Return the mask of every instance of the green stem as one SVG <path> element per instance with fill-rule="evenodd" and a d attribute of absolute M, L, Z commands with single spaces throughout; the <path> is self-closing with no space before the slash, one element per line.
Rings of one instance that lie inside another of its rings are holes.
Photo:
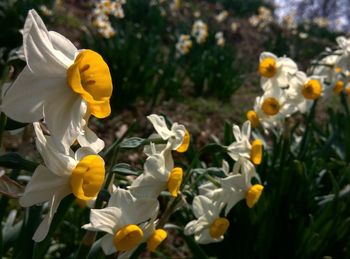
<path fill-rule="evenodd" d="M 308 137 L 311 124 L 312 121 L 314 117 L 315 113 L 315 111 L 318 100 L 315 100 L 313 104 L 307 117 L 307 119 L 305 125 L 305 131 L 302 137 L 302 139 L 300 145 L 299 153 L 298 154 L 298 158 L 301 159 L 305 154 L 305 146 L 307 142 Z"/>
<path fill-rule="evenodd" d="M 350 117 L 350 113 L 346 97 L 345 93 L 342 92 L 340 95 L 340 97 L 341 103 L 343 107 L 347 117 L 349 118 Z"/>

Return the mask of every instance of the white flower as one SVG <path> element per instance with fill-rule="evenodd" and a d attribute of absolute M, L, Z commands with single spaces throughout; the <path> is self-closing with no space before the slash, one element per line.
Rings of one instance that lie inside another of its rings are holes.
<path fill-rule="evenodd" d="M 297 108 L 294 102 L 287 98 L 285 91 L 280 88 L 271 88 L 270 90 L 265 92 L 263 96 L 256 98 L 254 106 L 254 111 L 248 111 L 251 113 L 248 117 L 252 124 L 257 124 L 256 120 L 265 128 L 271 128 L 279 126 L 283 121 L 287 117 L 297 111 Z"/>
<path fill-rule="evenodd" d="M 220 23 L 224 21 L 228 16 L 228 11 L 225 10 L 219 13 L 219 14 L 215 16 L 216 21 Z"/>
<path fill-rule="evenodd" d="M 78 50 L 70 41 L 60 34 L 46 29 L 45 25 L 35 10 L 30 10 L 23 29 L 23 42 L 24 52 L 27 64 L 14 83 L 5 94 L 1 108 L 5 114 L 16 121 L 25 122 L 35 122 L 44 118 L 56 145 L 67 151 L 76 139 L 80 142 L 93 142 L 100 151 L 103 147 L 95 134 L 87 128 L 87 122 L 90 114 L 102 119 L 110 114 L 109 100 L 112 92 L 112 83 L 109 68 L 100 55 L 90 50 Z"/>
<path fill-rule="evenodd" d="M 177 43 L 176 44 L 176 49 L 181 55 L 185 55 L 189 53 L 189 52 L 192 47 L 192 41 L 189 35 L 180 35 L 180 36 Z"/>
<path fill-rule="evenodd" d="M 240 157 L 245 158 L 246 162 L 252 161 L 256 165 L 260 164 L 262 159 L 262 150 L 263 144 L 261 140 L 257 139 L 250 143 L 251 129 L 251 125 L 250 121 L 246 121 L 242 126 L 242 132 L 238 125 L 233 124 L 233 133 L 235 137 L 235 142 L 234 142 L 228 146 L 228 153 L 233 160 L 237 161 Z"/>
<path fill-rule="evenodd" d="M 27 207 L 49 201 L 50 210 L 34 234 L 33 239 L 37 242 L 42 241 L 48 233 L 50 224 L 61 200 L 66 196 L 71 193 L 81 200 L 90 200 L 97 196 L 104 181 L 105 170 L 103 159 L 92 150 L 85 147 L 78 149 L 75 154 L 70 150 L 69 155 L 60 152 L 55 146 L 51 137 L 44 136 L 39 123 L 34 123 L 35 132 L 37 137 L 36 144 L 38 150 L 42 156 L 46 166 L 39 165 L 36 169 L 30 182 L 26 187 L 23 195 L 19 200 L 22 207 Z"/>
<path fill-rule="evenodd" d="M 350 39 L 345 38 L 344 36 L 339 36 L 341 37 L 337 37 L 336 40 L 338 44 L 338 45 L 343 52 L 347 55 L 349 55 L 350 53 Z"/>
<path fill-rule="evenodd" d="M 166 148 L 159 153 L 157 153 L 155 146 L 151 144 L 152 153 L 147 159 L 144 165 L 144 172 L 134 180 L 129 188 L 130 192 L 136 197 L 145 197 L 150 198 L 157 199 L 160 193 L 166 189 L 170 192 L 173 197 L 177 196 L 181 185 L 183 176 L 183 172 L 182 168 L 178 167 L 174 167 L 174 162 L 171 153 L 170 145 L 168 144 Z"/>
<path fill-rule="evenodd" d="M 102 231 L 108 233 L 101 238 L 101 246 L 105 254 L 108 255 L 118 251 L 123 252 L 127 252 L 135 248 L 144 241 L 144 237 L 147 236 L 147 229 L 154 229 L 148 225 L 156 216 L 158 212 L 158 204 L 157 200 L 151 199 L 133 197 L 130 192 L 122 189 L 117 189 L 112 195 L 106 208 L 102 209 L 92 209 L 90 216 L 90 223 L 83 226 L 84 229 L 95 231 Z"/>
<path fill-rule="evenodd" d="M 221 203 L 226 205 L 225 211 L 225 215 L 227 215 L 234 205 L 243 199 L 246 199 L 247 206 L 251 208 L 254 206 L 259 199 L 263 189 L 263 185 L 259 184 L 252 185 L 250 180 L 254 177 L 259 179 L 258 175 L 256 174 L 255 167 L 247 164 L 241 159 L 234 164 L 233 172 L 226 177 L 220 179 L 220 182 L 222 190 L 218 199 L 217 198 L 217 202 Z"/>
<path fill-rule="evenodd" d="M 163 139 L 163 140 L 167 140 L 170 145 L 172 150 L 176 150 L 178 152 L 183 152 L 187 151 L 189 145 L 190 139 L 190 138 L 189 134 L 184 125 L 179 124 L 175 122 L 171 127 L 171 129 L 169 129 L 163 116 L 159 116 L 155 114 L 150 115 L 146 117 L 152 124 L 157 133 L 157 134 L 151 136 L 150 139 L 159 138 L 159 137 Z"/>
<path fill-rule="evenodd" d="M 225 44 L 225 39 L 223 33 L 224 32 L 217 32 L 215 35 L 216 43 L 218 46 L 223 47 Z"/>
<path fill-rule="evenodd" d="M 186 235 L 190 235 L 194 234 L 195 240 L 197 242 L 200 244 L 205 244 L 222 241 L 224 237 L 223 235 L 227 230 L 229 226 L 229 222 L 226 218 L 222 218 L 219 216 L 222 208 L 222 204 L 217 203 L 213 203 L 208 197 L 202 195 L 198 195 L 193 199 L 192 208 L 194 214 L 197 220 L 193 220 L 188 223 L 185 227 L 184 232 Z"/>
<path fill-rule="evenodd" d="M 196 20 L 192 27 L 192 36 L 196 38 L 197 43 L 201 44 L 205 42 L 208 36 L 208 28 L 207 24 L 206 24 L 201 20 Z"/>
<path fill-rule="evenodd" d="M 313 77 L 308 78 L 305 73 L 299 71 L 290 79 L 290 87 L 286 90 L 286 94 L 297 106 L 299 111 L 303 113 L 307 112 L 310 108 L 314 100 L 318 99 L 321 95 L 323 91 L 323 86 L 319 78 Z"/>
<path fill-rule="evenodd" d="M 261 77 L 261 84 L 264 91 L 274 87 L 279 87 L 283 88 L 287 87 L 290 79 L 291 75 L 295 74 L 298 70 L 296 63 L 292 59 L 285 57 L 281 57 L 279 58 L 273 54 L 268 52 L 264 52 L 260 54 L 259 69 L 259 73 Z"/>

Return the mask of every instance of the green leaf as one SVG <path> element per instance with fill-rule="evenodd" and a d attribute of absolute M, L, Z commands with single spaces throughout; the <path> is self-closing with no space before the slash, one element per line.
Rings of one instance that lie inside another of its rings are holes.
<path fill-rule="evenodd" d="M 123 149 L 134 149 L 140 147 L 143 143 L 145 139 L 137 137 L 131 137 L 126 139 L 121 142 L 119 147 Z"/>
<path fill-rule="evenodd" d="M 11 198 L 18 198 L 22 195 L 24 191 L 24 187 L 17 182 L 13 180 L 7 176 L 6 175 L 2 175 L 0 178 L 0 193 L 7 196 Z"/>
<path fill-rule="evenodd" d="M 115 165 L 114 165 L 111 171 L 114 173 L 117 173 L 121 175 L 133 175 L 137 176 L 141 174 L 142 172 L 143 171 L 139 169 L 131 166 L 131 165 L 124 163 L 119 163 Z"/>
<path fill-rule="evenodd" d="M 24 159 L 22 156 L 17 153 L 7 153 L 7 154 L 0 156 L 0 166 L 7 168 L 13 169 L 24 170 L 31 172 L 34 172 L 36 168 L 38 165 L 37 163 Z"/>

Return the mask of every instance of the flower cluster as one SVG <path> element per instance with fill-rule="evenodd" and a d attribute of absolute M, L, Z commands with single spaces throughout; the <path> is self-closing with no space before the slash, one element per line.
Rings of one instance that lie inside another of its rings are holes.
<path fill-rule="evenodd" d="M 241 200 L 245 200 L 248 207 L 251 208 L 258 202 L 264 188 L 260 183 L 252 184 L 253 179 L 259 182 L 259 178 L 255 170 L 255 165 L 261 164 L 263 153 L 263 144 L 261 140 L 257 139 L 251 141 L 251 124 L 247 120 L 243 125 L 241 130 L 238 125 L 233 125 L 233 133 L 236 140 L 227 147 L 227 153 L 235 162 L 232 172 L 228 162 L 223 160 L 222 170 L 225 176 L 221 178 L 215 178 L 215 183 L 211 182 L 203 183 L 199 188 L 200 195 L 195 197 L 192 204 L 193 213 L 197 219 L 189 222 L 185 228 L 185 234 L 189 235 L 194 234 L 195 239 L 198 243 L 205 244 L 223 240 L 224 234 L 229 227 L 229 221 L 224 217 L 220 216 L 224 209 L 224 216 L 227 216 L 231 209 Z"/>
<path fill-rule="evenodd" d="M 126 4 L 126 0 L 113 0 L 115 1 L 107 0 L 100 0 L 100 1 L 96 3 L 95 9 L 93 11 L 93 24 L 97 29 L 100 34 L 105 38 L 109 38 L 113 37 L 116 33 L 116 32 L 112 26 L 109 19 L 109 16 L 113 16 L 119 19 L 125 18 L 124 17 L 124 11 L 122 5 Z"/>
<path fill-rule="evenodd" d="M 89 231 L 102 231 L 106 233 L 101 239 L 102 250 L 108 255 L 118 251 L 121 258 L 127 258 L 141 243 L 146 242 L 148 251 L 154 251 L 167 235 L 166 231 L 158 223 L 159 206 L 157 197 L 166 189 L 172 197 L 177 197 L 182 183 L 183 171 L 181 167 L 175 167 L 171 151 L 182 153 L 188 149 L 190 138 L 189 134 L 183 125 L 175 123 L 168 127 L 164 118 L 154 114 L 147 116 L 157 133 L 150 136 L 144 151 L 147 156 L 143 173 L 137 177 L 127 189 L 112 188 L 110 198 L 106 207 L 101 209 L 96 199 L 102 188 L 110 189 L 112 183 L 105 180 L 105 162 L 103 157 L 98 154 L 104 147 L 104 142 L 87 126 L 90 116 L 104 118 L 110 115 L 111 111 L 109 102 L 112 92 L 112 81 L 108 66 L 99 54 L 91 50 L 77 50 L 71 42 L 63 36 L 53 31 L 48 31 L 36 11 L 30 10 L 23 31 L 24 54 L 27 65 L 16 80 L 5 93 L 1 109 L 8 117 L 21 122 L 32 122 L 35 130 L 37 149 L 43 158 L 44 164 L 37 167 L 19 202 L 24 208 L 49 201 L 49 210 L 34 234 L 33 239 L 38 243 L 47 236 L 52 221 L 61 200 L 72 193 L 79 202 L 95 203 L 96 208 L 91 210 L 90 223 L 82 226 Z M 44 127 L 50 134 L 44 134 Z"/>
<path fill-rule="evenodd" d="M 16 80 L 5 93 L 1 107 L 2 111 L 8 116 L 17 121 L 31 123 L 33 121 L 36 135 L 36 146 L 43 158 L 45 165 L 38 166 L 20 201 L 21 205 L 25 207 L 44 202 L 48 200 L 51 208 L 32 238 L 36 241 L 40 241 L 45 238 L 54 214 L 61 200 L 71 192 L 80 200 L 90 200 L 95 198 L 99 192 L 104 181 L 105 170 L 103 158 L 97 154 L 104 148 L 104 142 L 96 136 L 94 132 L 88 128 L 89 117 L 106 118 L 111 112 L 109 101 L 112 93 L 112 81 L 108 66 L 99 54 L 91 50 L 79 50 L 65 37 L 53 31 L 48 31 L 36 11 L 31 10 L 28 14 L 23 31 L 23 42 L 25 59 L 27 64 Z M 50 134 L 45 136 L 40 125 L 44 123 Z M 75 142 L 79 143 L 80 147 L 74 153 L 71 147 Z"/>
<path fill-rule="evenodd" d="M 254 105 L 254 109 L 247 112 L 247 117 L 249 121 L 251 121 L 253 127 L 257 127 L 261 125 L 265 128 L 271 128 L 281 125 L 285 118 L 298 111 L 304 113 L 309 110 L 314 100 L 318 99 L 322 95 L 324 88 L 322 77 L 315 75 L 309 77 L 303 72 L 298 70 L 296 63 L 292 59 L 285 57 L 278 57 L 271 53 L 265 52 L 260 55 L 260 59 L 258 71 L 261 78 L 261 87 L 264 92 L 262 96 L 257 97 Z"/>
<path fill-rule="evenodd" d="M 189 52 L 192 47 L 192 41 L 190 37 L 190 35 L 180 35 L 180 36 L 177 43 L 176 44 L 176 49 L 181 55 L 185 55 Z"/>

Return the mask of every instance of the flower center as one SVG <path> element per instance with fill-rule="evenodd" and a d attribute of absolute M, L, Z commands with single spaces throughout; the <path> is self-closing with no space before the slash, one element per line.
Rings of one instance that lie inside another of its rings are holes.
<path fill-rule="evenodd" d="M 266 98 L 263 102 L 262 107 L 261 107 L 263 111 L 266 115 L 270 115 L 271 116 L 275 115 L 279 112 L 280 108 L 280 104 L 279 104 L 278 100 L 272 97 L 268 98 Z"/>
<path fill-rule="evenodd" d="M 183 140 L 181 144 L 176 150 L 177 152 L 181 153 L 186 152 L 189 146 L 190 140 L 190 136 L 187 130 L 186 130 L 184 135 Z"/>
<path fill-rule="evenodd" d="M 158 229 L 154 231 L 150 237 L 147 242 L 147 250 L 153 252 L 155 251 L 160 244 L 164 241 L 167 236 L 167 232 L 165 230 L 161 229 Z"/>
<path fill-rule="evenodd" d="M 169 177 L 167 183 L 167 187 L 169 191 L 173 197 L 177 197 L 177 195 L 181 185 L 183 176 L 183 172 L 182 168 L 178 167 L 174 167 L 176 168 L 173 168 L 169 175 Z"/>
<path fill-rule="evenodd" d="M 249 208 L 252 208 L 258 201 L 261 195 L 264 188 L 265 187 L 259 184 L 254 184 L 256 185 L 251 186 L 249 190 L 247 191 L 246 196 L 246 203 Z"/>
<path fill-rule="evenodd" d="M 276 65 L 276 61 L 274 58 L 268 57 L 267 57 L 260 62 L 258 72 L 259 70 L 259 74 L 263 77 L 271 78 L 272 77 L 276 74 L 277 69 Z"/>
<path fill-rule="evenodd" d="M 83 200 L 90 200 L 97 196 L 98 192 L 99 192 L 104 181 L 105 171 L 104 164 L 104 160 L 100 156 L 96 155 L 89 155 L 81 159 L 72 172 L 69 183 L 70 183 L 70 187 L 72 192 L 78 199 Z"/>
<path fill-rule="evenodd" d="M 321 84 L 319 81 L 319 80 L 314 79 L 310 79 L 303 87 L 302 92 L 303 96 L 307 99 L 314 100 L 320 97 L 322 90 Z"/>
<path fill-rule="evenodd" d="M 340 80 L 338 80 L 335 84 L 333 89 L 333 93 L 335 94 L 339 94 L 343 91 L 344 87 L 344 82 Z"/>
<path fill-rule="evenodd" d="M 117 231 L 113 239 L 113 243 L 115 247 L 118 251 L 128 251 L 140 244 L 143 238 L 143 233 L 142 229 L 138 226 L 137 225 L 129 224 Z"/>
<path fill-rule="evenodd" d="M 228 220 L 225 218 L 217 218 L 211 225 L 209 231 L 211 237 L 215 239 L 216 239 L 223 235 L 227 230 L 230 224 Z"/>
<path fill-rule="evenodd" d="M 112 92 L 112 80 L 108 66 L 99 54 L 91 50 L 85 50 L 80 52 L 76 58 L 73 65 L 70 66 L 67 71 L 67 83 L 75 93 L 80 94 L 81 96 L 87 103 L 92 115 L 98 118 L 104 118 L 110 115 L 111 110 L 109 102 Z"/>
<path fill-rule="evenodd" d="M 250 157 L 252 162 L 256 165 L 258 165 L 260 164 L 262 160 L 263 144 L 261 140 L 260 139 L 256 139 L 252 142 L 251 147 L 252 145 L 251 150 Z"/>
<path fill-rule="evenodd" d="M 257 128 L 259 125 L 260 124 L 259 119 L 257 113 L 253 110 L 249 110 L 246 115 L 248 120 L 251 122 L 251 126 L 254 128 Z"/>

